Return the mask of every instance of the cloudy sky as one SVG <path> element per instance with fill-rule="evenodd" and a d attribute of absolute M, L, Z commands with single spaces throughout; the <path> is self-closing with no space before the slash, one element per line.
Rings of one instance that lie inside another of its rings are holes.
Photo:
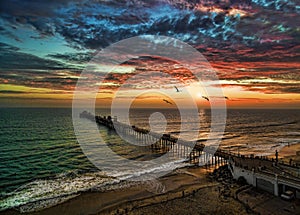
<path fill-rule="evenodd" d="M 57 0 L 52 1 L 0 0 L 0 106 L 15 106 L 19 107 L 44 106 L 71 106 L 74 88 L 81 72 L 97 52 L 121 40 L 140 35 L 161 35 L 178 39 L 190 45 L 202 53 L 216 72 L 225 95 L 229 97 L 227 101 L 228 107 L 259 108 L 265 107 L 278 108 L 300 108 L 300 0 L 221 0 L 217 1 L 199 0 L 85 0 L 81 1 Z M 98 96 L 99 104 L 107 104 L 128 78 L 140 73 L 140 79 L 124 89 L 124 96 L 130 97 L 133 90 L 147 90 L 147 77 L 141 78 L 142 71 L 163 72 L 175 77 L 181 84 L 182 88 L 194 89 L 195 79 L 185 67 L 171 61 L 157 57 L 140 57 L 124 63 L 118 70 L 107 74 L 104 83 L 100 88 Z M 155 87 L 169 89 L 170 97 L 179 95 L 174 88 L 175 82 L 167 78 L 157 78 Z M 160 104 L 162 99 L 151 93 L 136 98 L 147 105 L 168 106 L 167 103 Z M 214 96 L 199 92 L 194 92 L 199 98 L 199 105 L 210 105 L 202 96 Z M 151 78 L 155 81 L 155 75 Z"/>

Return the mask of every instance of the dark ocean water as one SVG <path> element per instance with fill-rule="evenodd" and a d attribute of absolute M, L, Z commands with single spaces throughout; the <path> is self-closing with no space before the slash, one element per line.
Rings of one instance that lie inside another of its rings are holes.
<path fill-rule="evenodd" d="M 72 109 L 0 109 L 0 211 L 12 207 L 42 201 L 44 205 L 53 205 L 75 196 L 80 192 L 92 189 L 113 189 L 113 185 L 117 187 L 120 181 L 134 173 L 125 170 L 110 174 L 102 172 L 91 163 L 83 153 L 74 133 L 72 121 Z M 300 110 L 228 110 L 226 126 L 222 142 L 220 147 L 233 151 L 247 154 L 266 155 L 271 154 L 288 144 L 300 144 Z M 184 123 L 188 125 L 184 131 L 180 129 L 181 120 L 179 113 L 174 110 L 145 110 L 138 109 L 130 111 L 130 121 L 132 125 L 149 128 L 149 116 L 154 112 L 160 112 L 164 115 L 168 122 L 166 131 L 175 136 L 180 133 L 187 136 L 195 130 L 195 119 L 187 118 Z M 128 158 L 135 160 L 150 155 L 147 149 L 138 150 L 134 147 L 126 146 L 115 132 L 111 132 L 101 126 L 99 130 L 105 142 L 109 144 L 115 152 Z M 210 110 L 200 110 L 199 115 L 201 120 L 198 141 L 205 141 L 210 130 Z M 185 164 L 181 163 L 172 163 L 155 170 L 174 169 Z M 96 113 L 108 115 L 108 110 L 98 109 Z M 161 121 L 154 122 L 159 129 Z M 31 211 L 28 207 L 23 207 L 24 211 Z M 112 174 L 115 178 L 107 177 Z M 31 208 L 37 207 L 33 205 Z"/>

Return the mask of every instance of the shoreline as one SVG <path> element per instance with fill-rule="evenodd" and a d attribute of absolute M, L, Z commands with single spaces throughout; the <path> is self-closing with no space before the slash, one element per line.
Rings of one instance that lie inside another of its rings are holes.
<path fill-rule="evenodd" d="M 239 184 L 233 180 L 228 170 L 227 166 L 213 166 L 209 168 L 194 166 L 190 166 L 177 169 L 161 178 L 143 183 L 104 192 L 96 191 L 83 192 L 78 196 L 56 205 L 39 211 L 25 213 L 12 209 L 0 212 L 0 215 L 10 215 L 25 214 L 42 215 L 63 214 L 67 215 L 100 214 L 131 214 L 135 215 L 144 214 L 230 214 L 262 214 L 267 211 L 272 211 L 272 214 L 293 214 L 300 212 L 300 199 L 293 202 L 287 202 L 266 192 L 257 190 L 248 185 Z M 282 207 L 274 210 L 278 204 Z M 292 212 L 285 212 L 288 210 Z"/>
<path fill-rule="evenodd" d="M 127 186 L 113 190 L 101 191 L 88 191 L 79 193 L 66 200 L 57 201 L 56 205 L 52 206 L 48 206 L 42 201 L 27 204 L 18 208 L 1 211 L 0 215 L 33 214 L 46 214 L 44 215 L 57 214 L 72 214 L 125 214 L 140 210 L 157 205 L 167 204 L 171 201 L 181 200 L 188 196 L 200 193 L 208 198 L 211 195 L 215 195 L 217 191 L 222 184 L 221 182 L 211 177 L 212 171 L 221 166 L 200 167 L 195 165 L 179 168 L 174 170 L 168 174 L 152 181 L 148 181 Z M 295 161 L 300 161 L 300 144 L 292 144 L 294 145 L 286 146 L 279 151 L 279 160 L 287 163 L 291 158 Z M 236 204 L 237 207 L 242 207 L 241 211 L 248 211 L 249 207 L 248 202 L 235 200 L 236 194 L 231 197 L 231 204 Z M 42 206 L 43 204 L 47 206 L 39 210 L 28 210 L 37 205 Z M 223 204 L 220 199 L 213 204 Z M 21 212 L 22 207 L 28 209 L 24 212 Z M 233 208 L 228 207 L 228 210 L 235 210 Z M 210 205 L 212 209 L 215 206 Z"/>
<path fill-rule="evenodd" d="M 139 208 L 147 206 L 169 201 L 170 200 L 184 197 L 203 189 L 216 187 L 220 184 L 208 177 L 213 170 L 213 168 L 206 169 L 205 167 L 192 166 L 190 167 L 184 167 L 176 170 L 158 179 L 145 184 L 132 185 L 132 186 L 104 192 L 91 191 L 82 193 L 78 196 L 56 205 L 36 212 L 22 213 L 15 209 L 11 209 L 0 212 L 0 214 L 7 214 L 11 215 L 20 214 L 43 214 L 47 215 L 54 214 L 80 214 L 112 214 L 113 211 L 117 212 L 118 209 L 119 212 L 135 208 Z"/>

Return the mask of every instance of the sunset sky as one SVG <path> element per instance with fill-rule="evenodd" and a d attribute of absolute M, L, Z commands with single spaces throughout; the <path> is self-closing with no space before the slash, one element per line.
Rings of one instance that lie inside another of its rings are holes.
<path fill-rule="evenodd" d="M 71 1 L 65 0 L 43 1 L 10 0 L 0 2 L 0 107 L 71 107 L 74 89 L 81 72 L 97 52 L 114 43 L 124 39 L 140 35 L 161 35 L 175 38 L 187 43 L 202 53 L 216 72 L 219 79 L 219 83 L 204 83 L 205 87 L 221 86 L 225 95 L 229 98 L 226 102 L 229 108 L 300 108 L 300 0 L 222 0 L 218 1 L 196 0 L 185 1 L 181 0 L 99 0 Z M 174 82 L 168 77 L 151 76 L 152 81 L 156 80 L 156 85 L 151 84 L 152 89 L 165 88 L 171 101 L 173 96 L 184 101 L 185 89 L 189 90 L 196 97 L 198 106 L 209 107 L 209 102 L 201 97 L 215 95 L 206 95 L 205 91 L 193 91 L 195 85 L 199 84 L 185 67 L 175 62 L 157 57 L 143 56 L 124 63 L 116 70 L 108 74 L 100 87 L 97 99 L 98 106 L 108 106 L 117 91 L 123 95 L 125 99 L 135 95 L 134 91 L 142 92 L 146 90 L 149 76 L 139 77 L 132 86 L 120 88 L 127 79 L 144 72 L 161 72 L 173 77 L 180 83 Z M 148 92 L 134 99 L 138 107 L 171 107 L 157 94 Z M 177 93 L 174 86 L 179 86 L 183 92 Z"/>

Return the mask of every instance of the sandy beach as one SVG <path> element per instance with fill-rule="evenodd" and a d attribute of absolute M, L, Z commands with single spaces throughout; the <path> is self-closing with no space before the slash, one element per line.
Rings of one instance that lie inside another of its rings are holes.
<path fill-rule="evenodd" d="M 153 214 L 157 213 L 162 214 L 168 214 L 171 209 L 174 213 L 185 214 L 212 211 L 219 212 L 223 211 L 240 213 L 241 214 L 246 214 L 246 211 L 242 204 L 232 198 L 222 199 L 219 195 L 218 187 L 220 187 L 220 183 L 212 179 L 209 175 L 213 169 L 208 169 L 197 167 L 191 167 L 174 170 L 175 171 L 153 182 L 147 182 L 143 184 L 106 192 L 92 192 L 84 193 L 61 204 L 36 212 L 29 214 L 43 214 L 47 215 L 54 214 Z M 7 210 L 0 214 L 21 214 L 16 210 Z M 174 206 L 164 207 L 173 201 L 179 202 Z M 198 207 L 189 207 L 193 202 Z"/>
<path fill-rule="evenodd" d="M 90 192 L 82 193 L 78 196 L 74 198 L 50 208 L 34 212 L 29 212 L 29 214 L 40 214 L 44 215 L 61 214 L 71 215 L 94 214 L 131 214 L 135 215 L 142 214 L 262 214 L 277 205 L 281 205 L 283 211 L 276 209 L 271 214 L 300 214 L 300 205 L 299 201 L 291 203 L 285 202 L 279 198 L 254 189 L 247 185 L 239 185 L 231 179 L 223 172 L 228 170 L 223 166 L 213 173 L 214 168 L 195 167 L 187 167 L 175 170 L 171 173 L 163 177 L 156 180 L 120 189 L 104 192 Z M 17 210 L 8 210 L 1 213 L 7 215 L 24 214 Z M 264 203 L 264 207 L 258 207 Z M 272 202 L 267 204 L 264 202 Z"/>

